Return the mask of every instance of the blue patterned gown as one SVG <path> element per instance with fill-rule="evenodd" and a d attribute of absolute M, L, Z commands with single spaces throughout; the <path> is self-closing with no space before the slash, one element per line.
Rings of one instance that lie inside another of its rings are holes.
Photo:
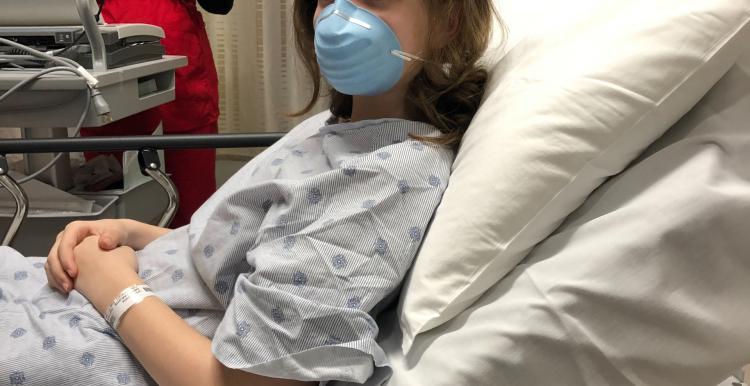
<path fill-rule="evenodd" d="M 138 253 L 140 275 L 170 307 L 201 333 L 211 338 L 214 355 L 226 366 L 272 377 L 304 380 L 364 382 L 376 367 L 388 366 L 385 356 L 376 341 L 379 329 L 372 316 L 394 296 L 418 249 L 426 227 L 445 190 L 453 157 L 452 151 L 410 139 L 409 134 L 438 135 L 436 128 L 423 123 L 392 119 L 325 125 L 328 114 L 319 114 L 300 125 L 272 147 L 245 166 L 196 212 L 190 224 L 160 237 Z M 48 288 L 41 258 L 25 258 L 10 248 L 0 248 L 0 385 L 133 385 L 154 384 L 91 304 L 75 290 L 68 298 Z"/>

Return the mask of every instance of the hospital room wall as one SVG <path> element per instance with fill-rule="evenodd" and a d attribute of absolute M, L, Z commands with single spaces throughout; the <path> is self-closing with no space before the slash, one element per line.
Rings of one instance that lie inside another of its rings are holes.
<path fill-rule="evenodd" d="M 219 131 L 223 133 L 288 131 L 306 117 L 292 118 L 287 115 L 305 106 L 311 92 L 310 84 L 306 80 L 294 48 L 291 17 L 292 0 L 265 1 L 261 0 L 235 2 L 233 10 L 226 16 L 203 13 L 219 77 L 220 111 Z M 246 161 L 262 149 L 227 149 L 218 151 L 219 175 L 224 169 L 233 170 L 237 164 Z M 325 109 L 322 105 L 312 111 Z"/>

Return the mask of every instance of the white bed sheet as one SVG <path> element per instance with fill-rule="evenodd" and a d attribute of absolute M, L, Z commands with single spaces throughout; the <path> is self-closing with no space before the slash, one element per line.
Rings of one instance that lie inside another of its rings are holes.
<path fill-rule="evenodd" d="M 401 336 L 392 310 L 381 317 L 381 342 L 391 361 L 394 372 L 388 382 L 381 381 L 389 374 L 376 375 L 370 383 L 392 386 L 495 385 L 685 385 L 713 386 L 750 360 L 750 210 L 750 60 L 746 57 L 687 115 L 625 172 L 603 185 L 555 233 L 537 247 L 526 261 L 454 320 L 418 337 L 408 358 L 401 355 Z"/>

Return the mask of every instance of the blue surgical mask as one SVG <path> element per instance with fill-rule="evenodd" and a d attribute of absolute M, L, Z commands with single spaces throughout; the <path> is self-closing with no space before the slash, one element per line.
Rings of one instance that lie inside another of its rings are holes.
<path fill-rule="evenodd" d="M 401 51 L 401 45 L 396 35 L 382 19 L 369 11 L 355 5 L 349 0 L 337 0 L 323 10 L 316 21 L 315 32 L 315 47 L 317 59 L 321 72 L 330 85 L 339 92 L 348 95 L 365 95 L 370 96 L 383 94 L 395 86 L 401 78 L 405 61 L 422 60 L 418 57 Z"/>

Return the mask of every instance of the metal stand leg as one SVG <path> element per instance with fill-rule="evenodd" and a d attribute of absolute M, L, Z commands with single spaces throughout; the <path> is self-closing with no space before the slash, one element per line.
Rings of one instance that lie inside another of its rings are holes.
<path fill-rule="evenodd" d="M 2 242 L 2 246 L 9 246 L 19 229 L 28 212 L 28 199 L 25 193 L 21 188 L 8 174 L 9 166 L 6 158 L 4 155 L 0 155 L 0 182 L 12 195 L 16 202 L 16 211 Z"/>
<path fill-rule="evenodd" d="M 46 172 L 35 178 L 64 191 L 73 187 L 73 174 L 68 153 L 63 153 L 60 159 Z M 21 128 L 23 139 L 32 139 L 67 138 L 68 134 L 67 128 L 50 128 L 46 129 L 40 128 Z M 55 154 L 43 154 L 24 154 L 26 173 L 28 175 L 40 169 L 49 163 L 55 156 Z"/>
<path fill-rule="evenodd" d="M 160 160 L 157 151 L 153 149 L 143 149 L 139 151 L 138 159 L 142 175 L 149 176 L 159 183 L 168 195 L 168 205 L 160 220 L 158 225 L 162 227 L 168 226 L 175 216 L 179 203 L 179 195 L 174 184 L 160 169 Z"/>

